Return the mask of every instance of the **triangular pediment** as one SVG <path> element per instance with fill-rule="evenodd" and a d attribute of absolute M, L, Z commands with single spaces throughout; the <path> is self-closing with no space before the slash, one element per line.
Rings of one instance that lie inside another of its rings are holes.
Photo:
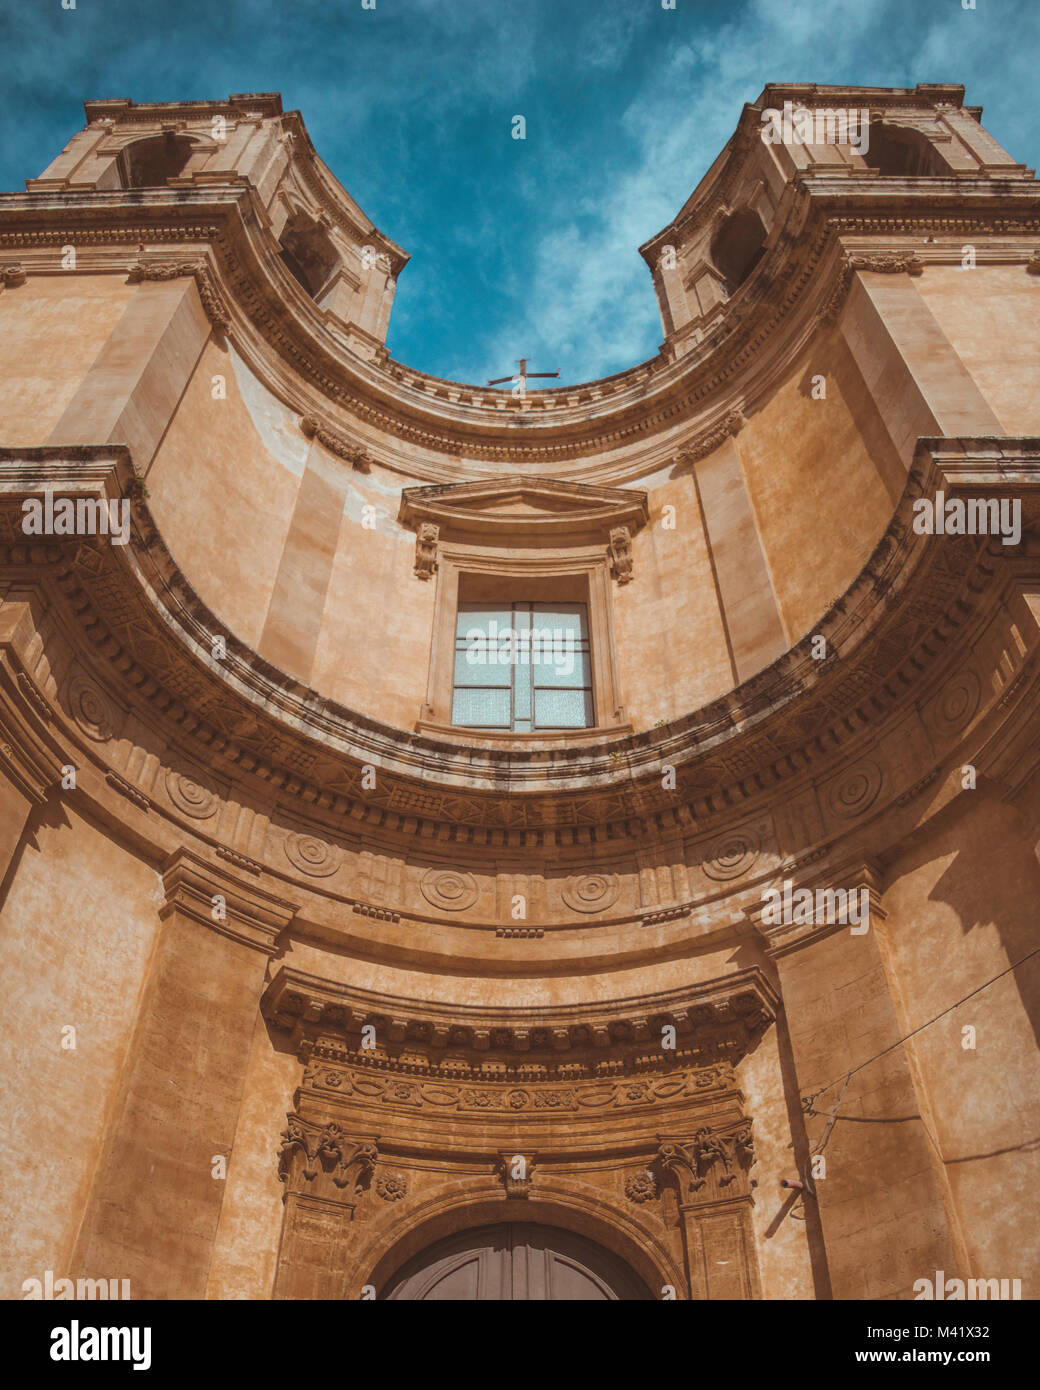
<path fill-rule="evenodd" d="M 525 532 L 535 536 L 556 536 L 605 538 L 613 527 L 626 526 L 634 533 L 648 520 L 647 496 L 643 491 L 605 487 L 553 479 L 534 479 L 513 475 L 472 482 L 404 489 L 398 519 L 414 528 L 424 521 L 438 525 L 444 533 L 460 532 L 521 539 Z"/>

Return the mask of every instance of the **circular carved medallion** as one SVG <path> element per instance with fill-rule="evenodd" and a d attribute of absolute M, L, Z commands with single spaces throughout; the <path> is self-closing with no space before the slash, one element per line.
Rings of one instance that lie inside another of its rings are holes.
<path fill-rule="evenodd" d="M 882 785 L 882 773 L 877 763 L 870 760 L 865 760 L 847 769 L 840 777 L 830 783 L 826 791 L 827 806 L 833 814 L 846 819 L 858 816 L 867 811 L 876 799 Z"/>
<path fill-rule="evenodd" d="M 73 718 L 80 729 L 94 741 L 105 742 L 114 737 L 115 717 L 108 699 L 96 684 L 85 676 L 77 674 L 70 682 L 68 692 L 68 704 Z"/>
<path fill-rule="evenodd" d="M 620 894 L 620 883 L 617 875 L 590 874 L 568 877 L 561 891 L 563 899 L 567 906 L 576 911 L 586 913 L 600 912 L 609 909 L 617 900 Z"/>
<path fill-rule="evenodd" d="M 950 734 L 958 732 L 968 724 L 978 709 L 981 696 L 981 684 L 976 673 L 969 668 L 956 673 L 941 690 L 933 710 L 933 722 L 938 731 Z"/>
<path fill-rule="evenodd" d="M 171 801 L 178 810 L 195 819 L 207 819 L 215 814 L 219 805 L 219 798 L 215 792 L 206 786 L 193 775 L 184 774 L 168 769 L 165 776 L 166 789 Z"/>
<path fill-rule="evenodd" d="M 335 873 L 340 866 L 341 858 L 339 852 L 317 837 L 295 833 L 287 834 L 284 846 L 286 856 L 295 868 L 313 877 L 328 877 Z"/>
<path fill-rule="evenodd" d="M 758 836 L 752 829 L 745 827 L 726 832 L 711 845 L 707 857 L 701 865 L 706 876 L 715 881 L 726 881 L 740 877 L 750 870 L 758 856 L 760 848 Z"/>
<path fill-rule="evenodd" d="M 474 876 L 466 872 L 430 868 L 424 875 L 420 884 L 422 894 L 430 904 L 444 911 L 462 911 L 472 906 L 477 900 L 479 889 Z"/>

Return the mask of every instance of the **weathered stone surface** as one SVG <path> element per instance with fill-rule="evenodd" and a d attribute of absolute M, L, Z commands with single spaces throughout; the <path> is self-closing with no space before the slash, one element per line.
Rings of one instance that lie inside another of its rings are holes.
<path fill-rule="evenodd" d="M 275 94 L 155 107 L 88 102 L 88 125 L 25 194 L 0 196 L 0 952 L 8 985 L 4 1298 L 41 1274 L 126 1278 L 142 1298 L 404 1298 L 475 1250 L 495 1289 L 553 1297 L 553 1243 L 623 1297 L 905 1299 L 934 1274 L 1021 1280 L 1024 1298 L 1040 1294 L 1040 1236 L 1035 1219 L 1038 985 L 1030 956 L 1040 880 L 1040 305 L 1035 269 L 1040 188 L 983 133 L 960 88 L 818 89 L 778 85 L 745 110 L 729 152 L 674 223 L 641 248 L 656 283 L 666 337 L 658 356 L 611 379 L 525 395 L 431 379 L 391 360 L 384 344 L 395 284 L 409 258 L 344 198 Z M 450 714 L 459 602 L 587 604 L 595 723 L 581 730 L 499 734 L 453 727 Z M 847 146 L 763 144 L 759 112 L 787 101 L 866 105 L 903 129 L 923 177 L 881 174 Z M 75 516 L 126 506 L 130 537 L 25 530 L 26 509 L 65 500 Z M 949 507 L 1020 509 L 1018 537 L 922 532 L 914 521 Z M 866 925 L 770 915 L 777 899 L 861 904 Z M 138 145 L 176 120 L 169 170 Z M 493 1262 L 494 1233 L 547 1263 Z"/>

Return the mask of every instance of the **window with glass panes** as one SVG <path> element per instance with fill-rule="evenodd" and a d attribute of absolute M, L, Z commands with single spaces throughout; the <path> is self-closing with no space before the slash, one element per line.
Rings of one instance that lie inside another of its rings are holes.
<path fill-rule="evenodd" d="M 520 602 L 494 605 L 460 602 L 457 619 L 452 712 L 452 725 L 515 732 L 592 727 L 594 718 L 587 608 L 584 603 Z"/>

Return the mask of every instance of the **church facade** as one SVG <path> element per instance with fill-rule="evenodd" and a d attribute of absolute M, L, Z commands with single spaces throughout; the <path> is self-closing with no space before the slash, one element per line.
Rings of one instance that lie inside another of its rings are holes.
<path fill-rule="evenodd" d="M 575 386 L 467 386 L 407 369 L 385 347 L 396 282 L 408 259 L 338 184 L 276 93 L 163 104 L 87 101 L 85 126 L 24 193 L 0 196 L 0 951 L 7 985 L 4 1298 L 24 1298 L 35 1280 L 126 1281 L 133 1299 L 916 1299 L 951 1278 L 980 1298 L 1001 1279 L 1037 1297 L 1040 960 L 1040 187 L 998 144 L 958 88 L 767 86 L 674 221 L 642 248 L 663 319 L 659 354 L 625 372 Z"/>

